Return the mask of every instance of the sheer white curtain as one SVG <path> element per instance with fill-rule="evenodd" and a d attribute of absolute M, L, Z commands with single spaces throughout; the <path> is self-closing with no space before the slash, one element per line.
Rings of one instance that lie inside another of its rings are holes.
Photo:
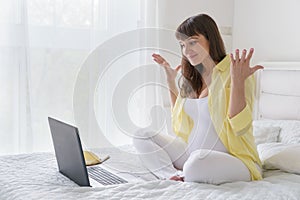
<path fill-rule="evenodd" d="M 0 24 L 1 22 L 0 31 L 0 53 L 0 84 L 1 90 L 0 117 L 1 153 L 5 153 L 8 152 L 13 153 L 32 150 L 32 131 L 31 120 L 32 116 L 31 103 L 31 94 L 29 89 L 30 85 L 30 81 L 28 75 L 30 71 L 30 65 L 28 43 L 28 24 L 26 4 L 20 1 L 0 1 Z"/>
<path fill-rule="evenodd" d="M 140 0 L 14 0 L 0 0 L 0 87 L 1 91 L 0 110 L 0 154 L 4 154 L 52 150 L 52 143 L 47 120 L 48 116 L 57 117 L 67 122 L 74 124 L 73 95 L 75 85 L 81 64 L 93 49 L 113 36 L 128 31 L 147 26 L 145 11 L 152 13 L 150 17 L 155 16 L 155 8 L 147 10 L 147 4 L 156 5 L 156 1 Z M 125 73 L 129 69 L 124 60 L 123 66 L 118 68 L 119 73 Z M 134 114 L 128 114 L 140 119 L 144 112 L 137 109 Z M 160 99 L 159 95 L 154 95 L 152 102 L 156 102 Z M 129 142 L 124 140 L 116 143 L 121 144 Z M 109 90 L 109 83 L 107 83 L 105 88 Z M 108 121 L 104 123 L 112 123 Z"/>

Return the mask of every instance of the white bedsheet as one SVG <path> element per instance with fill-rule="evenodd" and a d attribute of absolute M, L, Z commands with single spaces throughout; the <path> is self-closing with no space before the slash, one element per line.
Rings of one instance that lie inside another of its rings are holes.
<path fill-rule="evenodd" d="M 0 156 L 0 200 L 39 199 L 169 199 L 210 199 L 214 200 L 235 199 L 250 199 L 254 200 L 269 199 L 275 200 L 288 199 L 300 199 L 300 175 L 286 173 L 278 171 L 268 171 L 264 174 L 265 178 L 261 181 L 249 182 L 241 182 L 229 183 L 217 186 L 204 184 L 157 180 L 139 183 L 132 183 L 102 187 L 98 188 L 80 187 L 62 175 L 57 170 L 57 164 L 53 153 L 35 153 L 10 156 Z M 125 153 L 117 149 L 101 149 L 102 154 L 108 153 L 112 157 L 107 163 L 111 166 L 140 172 L 144 170 L 138 158 L 132 154 Z"/>

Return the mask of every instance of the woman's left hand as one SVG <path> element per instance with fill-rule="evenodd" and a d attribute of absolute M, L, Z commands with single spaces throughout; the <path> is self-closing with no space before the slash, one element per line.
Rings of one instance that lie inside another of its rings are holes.
<path fill-rule="evenodd" d="M 257 70 L 265 68 L 263 66 L 259 65 L 253 66 L 255 67 L 250 67 L 250 60 L 253 54 L 254 50 L 255 49 L 251 48 L 247 56 L 247 51 L 245 48 L 242 52 L 241 57 L 240 56 L 239 49 L 236 49 L 235 54 L 235 58 L 234 55 L 232 53 L 230 54 L 231 62 L 231 78 L 232 82 L 238 84 L 243 83 L 246 79 L 257 71 Z"/>

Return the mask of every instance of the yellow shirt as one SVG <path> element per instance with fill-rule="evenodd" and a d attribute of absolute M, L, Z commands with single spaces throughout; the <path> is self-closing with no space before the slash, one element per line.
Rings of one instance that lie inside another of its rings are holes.
<path fill-rule="evenodd" d="M 240 159 L 248 168 L 250 172 L 252 180 L 258 180 L 263 179 L 255 164 L 256 162 L 261 168 L 261 163 L 257 151 L 252 132 L 252 115 L 255 86 L 255 80 L 253 75 L 247 78 L 245 82 L 245 88 L 246 106 L 242 111 L 232 118 L 230 119 L 228 115 L 228 111 L 230 99 L 230 92 L 231 88 L 230 83 L 231 82 L 230 75 L 230 58 L 228 54 L 223 60 L 214 67 L 212 75 L 212 81 L 208 89 L 209 90 L 208 97 L 208 106 L 213 125 L 220 139 L 230 154 Z M 183 108 L 184 103 L 184 99 L 178 95 L 176 102 L 172 111 L 172 125 L 175 133 L 180 137 L 187 142 L 194 124 L 193 120 L 186 113 Z"/>

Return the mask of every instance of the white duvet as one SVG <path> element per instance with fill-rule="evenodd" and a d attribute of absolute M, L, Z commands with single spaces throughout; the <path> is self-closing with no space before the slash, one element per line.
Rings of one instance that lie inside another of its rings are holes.
<path fill-rule="evenodd" d="M 33 154 L 28 154 L 0 157 L 0 200 L 15 200 L 24 199 L 28 200 L 41 199 L 165 199 L 209 199 L 213 200 L 236 199 L 240 200 L 245 199 L 257 200 L 266 199 L 276 200 L 283 199 L 300 199 L 300 176 L 295 174 L 286 173 L 278 171 L 268 171 L 264 173 L 265 178 L 261 181 L 228 183 L 219 186 L 195 183 L 176 182 L 167 180 L 165 181 L 158 180 L 136 183 L 131 183 L 119 185 L 115 185 L 96 188 L 80 187 L 62 175 L 57 170 L 57 165 L 54 154 L 50 153 L 35 153 Z M 140 172 L 144 170 L 141 166 L 139 159 L 133 154 L 126 153 L 117 149 L 102 149 L 101 153 L 108 153 L 111 157 L 107 163 L 113 167 L 118 167 L 120 170 L 125 169 L 131 171 Z"/>

